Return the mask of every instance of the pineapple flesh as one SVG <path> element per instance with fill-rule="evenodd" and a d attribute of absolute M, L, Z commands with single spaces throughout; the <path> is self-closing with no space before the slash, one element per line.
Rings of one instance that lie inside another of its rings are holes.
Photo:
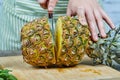
<path fill-rule="evenodd" d="M 55 31 L 53 34 L 56 36 L 52 35 L 52 32 L 48 22 L 47 18 L 43 18 L 37 19 L 33 21 L 28 23 L 22 28 L 21 33 L 22 51 L 24 61 L 34 66 L 45 66 L 43 67 L 51 66 L 55 66 L 53 65 L 60 66 L 72 66 L 77 64 L 80 63 L 81 60 L 84 54 L 85 45 L 87 44 L 89 36 L 89 28 L 88 30 L 87 26 L 82 26 L 80 25 L 78 20 L 74 18 L 65 16 L 63 17 L 59 17 L 57 21 Z M 55 37 L 55 41 L 54 39 L 53 37 Z"/>

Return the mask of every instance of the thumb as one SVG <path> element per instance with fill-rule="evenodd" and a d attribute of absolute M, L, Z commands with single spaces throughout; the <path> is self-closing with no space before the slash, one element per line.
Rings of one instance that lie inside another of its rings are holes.
<path fill-rule="evenodd" d="M 71 11 L 68 6 L 67 10 L 67 14 L 66 12 L 67 16 L 71 16 Z"/>
<path fill-rule="evenodd" d="M 57 0 L 49 0 L 48 7 L 48 12 L 52 12 L 53 11 L 55 7 L 57 2 L 59 1 Z"/>

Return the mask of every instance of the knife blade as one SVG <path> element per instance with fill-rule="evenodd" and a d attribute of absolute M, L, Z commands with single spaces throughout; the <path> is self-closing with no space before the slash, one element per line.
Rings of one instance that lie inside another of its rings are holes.
<path fill-rule="evenodd" d="M 50 12 L 48 14 L 48 19 L 51 29 L 55 28 L 53 26 L 54 23 L 53 22 L 53 14 L 54 13 Z"/>
<path fill-rule="evenodd" d="M 48 12 L 48 21 L 50 25 L 51 31 L 54 39 L 54 37 L 55 25 L 53 17 L 53 12 Z"/>

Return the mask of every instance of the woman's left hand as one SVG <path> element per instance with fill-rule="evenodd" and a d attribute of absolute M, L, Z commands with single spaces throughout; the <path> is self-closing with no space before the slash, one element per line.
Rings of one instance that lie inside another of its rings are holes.
<path fill-rule="evenodd" d="M 101 35 L 101 37 L 104 37 L 102 38 L 106 37 L 105 29 L 104 28 L 103 21 L 104 19 L 107 23 L 112 29 L 115 28 L 114 25 L 110 19 L 100 6 L 97 1 L 98 0 L 69 0 L 68 6 L 67 9 L 67 15 L 69 16 L 73 16 L 77 15 L 81 24 L 83 25 L 87 25 L 88 23 L 88 27 L 89 26 L 92 37 L 93 40 L 96 41 L 98 40 L 98 36 L 97 34 L 96 27 L 97 27 Z"/>

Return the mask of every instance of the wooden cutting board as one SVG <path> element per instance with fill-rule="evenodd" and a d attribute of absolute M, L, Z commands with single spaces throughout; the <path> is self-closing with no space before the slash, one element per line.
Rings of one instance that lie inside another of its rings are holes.
<path fill-rule="evenodd" d="M 8 69 L 13 70 L 12 72 L 18 79 L 19 80 L 120 80 L 120 72 L 118 72 L 118 71 L 104 65 L 100 65 L 94 66 L 91 65 L 91 61 L 90 59 L 85 57 L 81 64 L 77 65 L 78 66 L 67 68 L 50 68 L 46 69 L 44 68 L 34 67 L 24 62 L 22 56 L 13 56 L 9 57 L 0 57 L 0 65 L 1 65 Z"/>

